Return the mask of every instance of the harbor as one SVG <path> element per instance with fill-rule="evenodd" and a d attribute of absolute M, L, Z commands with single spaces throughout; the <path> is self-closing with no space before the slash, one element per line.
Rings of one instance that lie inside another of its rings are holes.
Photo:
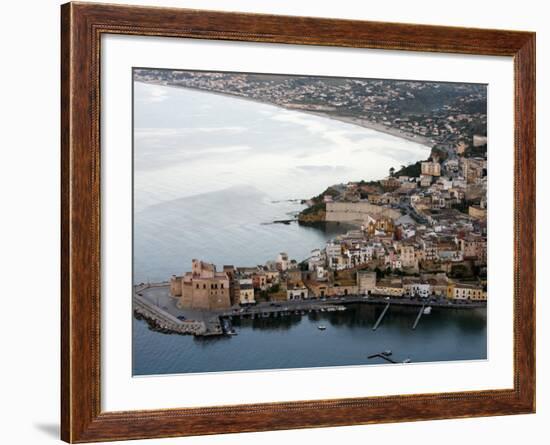
<path fill-rule="evenodd" d="M 421 306 L 391 305 L 376 331 L 371 330 L 386 305 L 382 304 L 345 303 L 346 310 L 320 311 L 280 311 L 278 315 L 262 316 L 245 314 L 218 318 L 222 324 L 226 322 L 224 335 L 182 335 L 152 329 L 146 320 L 136 318 L 133 322 L 135 360 L 133 364 L 133 375 L 263 370 L 334 366 L 379 365 L 392 363 L 379 356 L 369 359 L 369 355 L 392 349 L 393 353 L 389 358 L 401 364 L 408 359 L 413 363 L 453 360 L 484 360 L 486 356 L 486 310 L 482 308 L 457 309 L 433 307 L 430 315 L 423 315 L 416 329 L 412 328 Z"/>
<path fill-rule="evenodd" d="M 150 322 L 151 328 L 167 333 L 200 336 L 224 336 L 237 334 L 233 327 L 233 321 L 237 319 L 252 319 L 281 318 L 293 315 L 300 316 L 315 313 L 328 313 L 345 311 L 348 305 L 353 304 L 375 305 L 383 308 L 372 327 L 373 332 L 377 330 L 392 307 L 411 307 L 419 309 L 410 326 L 410 330 L 416 330 L 423 315 L 429 315 L 432 308 L 458 309 L 467 309 L 486 308 L 486 302 L 476 301 L 451 301 L 444 298 L 432 299 L 400 297 L 394 298 L 372 295 L 368 296 L 352 295 L 319 299 L 292 300 L 281 302 L 260 302 L 253 305 L 239 305 L 223 310 L 208 310 L 184 309 L 177 305 L 178 299 L 170 296 L 168 282 L 141 284 L 134 287 L 134 313 Z"/>

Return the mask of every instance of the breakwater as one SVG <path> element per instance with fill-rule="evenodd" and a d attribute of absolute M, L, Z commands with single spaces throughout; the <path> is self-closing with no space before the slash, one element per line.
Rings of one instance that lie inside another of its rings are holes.
<path fill-rule="evenodd" d="M 205 323 L 201 321 L 189 320 L 181 320 L 167 312 L 138 295 L 134 295 L 133 306 L 134 313 L 138 319 L 141 318 L 146 320 L 151 328 L 165 333 L 171 333 L 195 335 L 207 335 L 207 328 Z"/>

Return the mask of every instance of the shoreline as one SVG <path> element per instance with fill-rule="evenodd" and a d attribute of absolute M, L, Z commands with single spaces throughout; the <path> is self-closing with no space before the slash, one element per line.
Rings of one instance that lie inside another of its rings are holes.
<path fill-rule="evenodd" d="M 431 152 L 431 146 L 427 144 L 429 140 L 423 137 L 418 137 L 405 133 L 398 129 L 383 125 L 379 123 L 371 122 L 365 119 L 347 116 L 339 116 L 334 114 L 311 110 L 307 110 L 292 108 L 258 99 L 230 93 L 215 91 L 199 87 L 192 87 L 174 84 L 171 84 L 165 81 L 154 81 L 134 80 L 141 83 L 181 89 L 198 92 L 209 93 L 234 99 L 241 99 L 246 101 L 274 107 L 287 111 L 295 111 L 326 119 L 330 119 L 385 134 L 415 143 L 424 147 Z M 305 226 L 312 226 L 330 223 L 326 220 L 314 221 L 305 221 L 299 220 L 299 214 L 292 218 L 283 218 L 267 222 L 263 222 L 262 225 L 272 225 L 276 224 L 289 225 L 295 223 Z M 287 201 L 292 202 L 305 201 L 309 198 L 298 199 L 293 197 L 293 199 L 273 201 L 274 202 Z M 344 223 L 355 228 L 360 227 L 359 224 L 347 221 Z M 444 307 L 457 307 L 452 302 Z M 419 305 L 411 301 L 410 305 Z M 374 303 L 375 297 L 369 303 Z M 401 304 L 408 299 L 404 298 Z M 363 298 L 359 296 L 353 296 L 356 298 Z"/>
<path fill-rule="evenodd" d="M 171 84 L 163 82 L 136 80 L 136 82 L 190 90 L 209 93 L 235 99 L 239 99 L 279 108 L 286 111 L 294 111 L 312 115 L 319 117 L 336 120 L 337 121 L 375 131 L 421 145 L 426 146 L 431 151 L 435 142 L 424 136 L 414 135 L 410 133 L 406 133 L 397 128 L 370 121 L 366 119 L 338 115 L 311 110 L 305 110 L 297 108 L 286 107 L 272 102 L 268 102 L 255 98 L 217 91 L 207 89 L 198 87 L 193 87 Z"/>
<path fill-rule="evenodd" d="M 397 128 L 386 126 L 377 122 L 373 122 L 363 118 L 336 115 L 332 114 L 326 114 L 319 112 L 307 110 L 295 110 L 321 117 L 324 117 L 353 125 L 355 125 L 402 139 L 425 146 L 431 150 L 435 142 L 424 136 L 418 136 L 410 133 L 406 133 Z M 293 111 L 295 109 L 289 109 Z"/>
<path fill-rule="evenodd" d="M 249 306 L 235 305 L 227 309 L 210 311 L 202 310 L 187 310 L 179 308 L 174 302 L 174 297 L 169 296 L 169 285 L 162 283 L 150 283 L 146 286 L 134 286 L 133 300 L 134 318 L 146 320 L 151 329 L 161 332 L 199 337 L 222 336 L 228 335 L 224 328 L 223 319 L 244 318 L 263 318 L 278 317 L 282 318 L 293 315 L 304 315 L 311 312 L 330 312 L 342 310 L 349 304 L 359 304 L 385 306 L 418 308 L 422 310 L 426 307 L 442 309 L 464 310 L 487 309 L 487 301 L 476 301 L 458 302 L 442 297 L 425 299 L 406 297 L 388 297 L 380 295 L 372 295 L 368 296 L 354 295 L 319 299 L 291 300 L 278 302 L 274 305 L 268 302 L 264 302 Z M 151 300 L 154 297 L 145 295 L 150 288 L 163 289 L 163 301 L 172 301 L 172 304 L 161 307 Z M 177 318 L 184 315 L 185 321 Z"/>

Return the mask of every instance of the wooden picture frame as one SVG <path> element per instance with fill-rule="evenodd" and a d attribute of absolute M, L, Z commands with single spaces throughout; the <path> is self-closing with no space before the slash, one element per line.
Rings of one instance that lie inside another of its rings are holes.
<path fill-rule="evenodd" d="M 61 149 L 61 219 L 62 223 L 61 266 L 61 437 L 69 443 L 302 428 L 530 413 L 535 412 L 535 33 L 525 32 L 295 17 L 83 3 L 69 3 L 61 6 Z M 126 412 L 102 412 L 100 401 L 100 231 L 100 76 L 101 38 L 102 34 L 116 34 L 276 43 L 504 56 L 513 56 L 515 75 L 515 129 L 514 253 L 514 286 L 514 389 L 323 400 Z"/>

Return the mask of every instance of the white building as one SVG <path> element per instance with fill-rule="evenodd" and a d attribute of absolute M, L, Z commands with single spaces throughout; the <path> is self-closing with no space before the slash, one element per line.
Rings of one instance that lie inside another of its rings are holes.
<path fill-rule="evenodd" d="M 329 259 L 333 257 L 340 256 L 342 251 L 341 245 L 338 243 L 333 242 L 329 242 L 326 246 L 325 250 L 327 258 L 329 258 Z"/>
<path fill-rule="evenodd" d="M 277 263 L 277 268 L 282 271 L 286 271 L 288 269 L 289 265 L 289 260 L 288 255 L 284 252 L 280 252 L 277 258 L 276 265 Z"/>
<path fill-rule="evenodd" d="M 429 284 L 425 283 L 414 283 L 411 285 L 410 292 L 411 296 L 415 297 L 428 298 L 431 294 L 431 287 Z"/>
<path fill-rule="evenodd" d="M 394 270 L 401 270 L 402 268 L 402 264 L 401 260 L 397 259 L 392 259 L 390 263 L 390 267 Z"/>
<path fill-rule="evenodd" d="M 287 299 L 290 300 L 294 300 L 307 299 L 309 295 L 308 293 L 308 289 L 304 286 L 295 286 L 295 287 L 287 289 Z"/>

